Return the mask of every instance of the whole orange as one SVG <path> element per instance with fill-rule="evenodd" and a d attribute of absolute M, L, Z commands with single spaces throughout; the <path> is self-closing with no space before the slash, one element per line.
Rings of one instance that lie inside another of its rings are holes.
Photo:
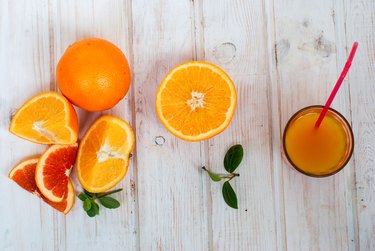
<path fill-rule="evenodd" d="M 130 71 L 128 62 L 125 56 L 119 48 L 110 42 L 99 38 L 87 38 L 78 41 L 69 46 L 61 58 L 57 65 L 56 76 L 57 84 L 64 96 L 68 98 L 73 104 L 83 109 L 90 111 L 100 111 L 109 109 L 116 105 L 126 94 L 130 85 Z"/>

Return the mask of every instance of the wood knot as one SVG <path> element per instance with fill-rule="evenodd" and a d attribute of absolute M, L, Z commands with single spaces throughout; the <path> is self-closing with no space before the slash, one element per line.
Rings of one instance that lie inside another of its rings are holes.
<path fill-rule="evenodd" d="M 214 56 L 220 63 L 225 64 L 230 62 L 235 58 L 236 52 L 236 47 L 233 43 L 229 42 L 224 42 L 226 43 L 223 43 L 214 48 L 213 53 Z"/>

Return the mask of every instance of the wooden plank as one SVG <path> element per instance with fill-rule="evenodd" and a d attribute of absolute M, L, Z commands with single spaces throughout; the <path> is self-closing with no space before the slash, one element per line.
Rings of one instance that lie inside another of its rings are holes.
<path fill-rule="evenodd" d="M 375 89 L 374 85 L 375 79 L 375 2 L 371 0 L 363 0 L 359 1 L 344 1 L 346 13 L 346 27 L 347 54 L 352 44 L 355 40 L 359 42 L 359 48 L 348 77 L 350 82 L 350 91 L 352 103 L 351 108 L 353 130 L 355 135 L 355 141 L 354 158 L 356 166 L 355 173 L 355 185 L 353 188 L 356 197 L 353 196 L 354 206 L 357 206 L 356 211 L 358 215 L 358 243 L 355 250 L 375 250 L 375 197 L 374 193 L 375 189 L 375 171 L 374 167 L 375 155 Z"/>
<path fill-rule="evenodd" d="M 53 55 L 55 66 L 67 47 L 76 40 L 88 37 L 99 37 L 110 41 L 118 46 L 125 54 L 132 65 L 131 3 L 127 1 L 93 0 L 71 1 L 55 1 L 50 4 L 50 25 L 52 44 L 51 56 Z M 73 250 L 81 249 L 102 250 L 111 246 L 111 250 L 133 250 L 137 250 L 137 231 L 136 170 L 133 159 L 129 168 L 126 178 L 115 187 L 125 189 L 121 194 L 115 196 L 121 201 L 121 207 L 115 210 L 101 209 L 100 215 L 93 219 L 89 218 L 82 209 L 82 202 L 77 199 L 73 209 L 66 219 L 66 250 Z M 103 113 L 117 116 L 129 122 L 134 127 L 132 116 L 134 100 L 131 89 L 125 98 L 112 109 Z M 89 126 L 101 113 L 90 113 L 77 108 L 80 119 L 80 138 Z M 78 194 L 82 191 L 73 171 L 73 179 Z"/>
<path fill-rule="evenodd" d="M 317 1 L 309 2 L 296 0 L 282 3 L 274 2 L 275 59 L 277 87 L 273 97 L 279 97 L 280 125 L 273 130 L 279 131 L 280 137 L 288 119 L 299 109 L 312 104 L 324 104 L 342 66 L 337 63 L 344 60 L 335 53 L 343 50 L 336 50 L 336 45 L 344 44 L 335 29 L 342 29 L 341 24 L 335 26 L 335 21 L 342 21 L 342 8 L 330 1 Z M 332 177 L 320 179 L 307 177 L 293 170 L 284 162 L 282 166 L 283 183 L 284 213 L 286 236 L 285 248 L 292 250 L 303 250 L 307 247 L 311 250 L 343 250 L 352 249 L 351 239 L 355 234 L 352 228 L 352 207 L 347 204 L 350 196 L 345 195 L 351 191 L 352 162 L 341 172 Z M 344 87 L 332 106 L 340 111 L 350 120 L 348 88 Z"/>
<path fill-rule="evenodd" d="M 28 193 L 7 178 L 8 173 L 12 167 L 22 160 L 34 156 L 38 156 L 46 147 L 31 143 L 12 135 L 8 131 L 9 124 L 12 114 L 28 99 L 38 93 L 49 89 L 50 76 L 49 69 L 50 62 L 49 49 L 48 10 L 48 5 L 44 2 L 16 1 L 0 1 L 0 7 L 0 85 L 2 89 L 0 96 L 0 119 L 1 123 L 0 134 L 0 165 L 2 169 L 0 177 L 0 195 L 1 199 L 0 214 L 0 250 L 41 250 L 45 248 L 51 251 L 54 247 L 53 241 L 56 236 L 50 229 L 54 229 L 54 223 L 57 219 L 54 214 L 54 210 L 33 195 Z M 59 226 L 63 232 L 65 227 Z"/>
<path fill-rule="evenodd" d="M 202 187 L 202 178 L 200 170 L 202 163 L 200 155 L 200 143 L 190 143 L 178 139 L 166 131 L 157 118 L 155 111 L 155 96 L 158 85 L 169 70 L 178 64 L 194 59 L 194 13 L 191 1 L 157 0 L 141 0 L 133 1 L 134 45 L 134 65 L 136 108 L 137 147 L 139 214 L 139 246 L 141 250 L 208 250 L 208 238 L 205 191 Z"/>
<path fill-rule="evenodd" d="M 208 167 L 218 172 L 223 172 L 223 158 L 228 148 L 232 145 L 238 143 L 243 145 L 245 152 L 243 161 L 238 170 L 240 177 L 230 181 L 238 195 L 239 209 L 235 210 L 228 207 L 223 200 L 220 183 L 210 183 L 212 203 L 211 209 L 212 217 L 212 250 L 277 250 L 275 207 L 275 192 L 273 188 L 273 178 L 272 141 L 270 136 L 272 132 L 271 121 L 269 74 L 269 65 L 267 53 L 267 29 L 264 3 L 260 1 L 238 1 L 203 1 L 203 21 L 204 47 L 205 57 L 200 59 L 214 63 L 224 69 L 234 81 L 237 89 L 238 99 L 236 112 L 231 124 L 225 132 L 209 140 L 208 151 Z"/>

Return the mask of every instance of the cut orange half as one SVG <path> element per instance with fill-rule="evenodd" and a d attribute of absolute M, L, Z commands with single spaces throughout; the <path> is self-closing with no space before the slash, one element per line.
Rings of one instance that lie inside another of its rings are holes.
<path fill-rule="evenodd" d="M 14 167 L 10 172 L 8 176 L 20 186 L 24 189 L 40 197 L 47 203 L 57 210 L 66 214 L 70 211 L 74 203 L 74 189 L 72 183 L 68 180 L 68 192 L 65 196 L 62 202 L 56 203 L 50 201 L 41 194 L 36 184 L 35 179 L 35 172 L 38 161 L 38 158 L 34 158 L 23 161 Z"/>
<path fill-rule="evenodd" d="M 76 113 L 73 107 L 65 97 L 55 92 L 45 92 L 33 97 L 20 107 L 11 120 L 9 131 L 17 136 L 30 141 L 41 144 L 72 144 L 77 141 L 78 133 L 78 122 Z"/>
<path fill-rule="evenodd" d="M 159 118 L 168 131 L 181 139 L 189 141 L 198 141 L 210 138 L 223 131 L 229 124 L 233 116 L 236 105 L 236 90 L 232 81 L 226 73 L 218 67 L 209 63 L 204 62 L 192 61 L 178 66 L 168 73 L 159 86 L 156 96 L 156 110 Z"/>
<path fill-rule="evenodd" d="M 94 193 L 104 192 L 119 183 L 124 177 L 128 169 L 130 154 L 134 147 L 135 138 L 132 129 L 127 122 L 115 117 L 106 115 L 99 118 L 92 124 L 85 134 L 80 144 L 77 159 L 76 168 L 78 178 L 83 188 L 88 191 Z"/>
<path fill-rule="evenodd" d="M 36 169 L 35 179 L 38 187 L 42 194 L 49 200 L 53 202 L 61 202 L 64 198 L 65 194 L 68 193 L 68 182 L 70 173 L 73 166 L 75 162 L 77 153 L 78 146 L 76 143 L 71 145 L 53 145 L 46 150 L 42 155 L 39 160 Z"/>

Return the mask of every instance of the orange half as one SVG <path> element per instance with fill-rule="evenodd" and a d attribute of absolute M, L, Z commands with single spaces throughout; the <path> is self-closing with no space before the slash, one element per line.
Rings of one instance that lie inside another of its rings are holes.
<path fill-rule="evenodd" d="M 44 196 L 49 200 L 53 202 L 61 202 L 64 198 L 65 194 L 69 192 L 68 189 L 68 183 L 71 170 L 72 169 L 76 159 L 78 144 L 74 144 L 70 145 L 53 145 L 46 150 L 41 156 L 38 162 L 36 169 L 35 177 L 36 183 L 39 189 Z"/>
<path fill-rule="evenodd" d="M 236 106 L 236 90 L 232 81 L 226 73 L 218 67 L 212 64 L 204 62 L 192 61 L 178 66 L 168 73 L 159 86 L 156 96 L 156 111 L 159 118 L 168 131 L 181 139 L 189 141 L 198 141 L 210 138 L 222 132 L 229 124 L 233 116 Z"/>
<path fill-rule="evenodd" d="M 52 202 L 50 201 L 41 194 L 36 184 L 35 179 L 35 172 L 38 161 L 38 158 L 33 158 L 21 162 L 12 169 L 9 174 L 9 178 L 16 182 L 20 186 L 24 189 L 43 199 L 47 203 L 54 208 L 63 213 L 66 214 L 70 211 L 74 203 L 74 187 L 69 179 L 68 186 L 68 192 L 62 201 L 58 203 Z"/>
<path fill-rule="evenodd" d="M 78 121 L 76 113 L 73 107 L 65 97 L 55 92 L 45 92 L 33 97 L 21 106 L 11 120 L 9 131 L 17 136 L 35 143 L 44 144 L 72 144 L 76 142 L 78 135 Z"/>
<path fill-rule="evenodd" d="M 94 193 L 104 192 L 119 183 L 124 177 L 128 169 L 130 154 L 134 147 L 135 138 L 132 129 L 127 122 L 115 117 L 106 115 L 99 118 L 92 124 L 85 134 L 80 144 L 78 152 L 76 167 L 78 178 L 83 188 L 88 191 Z"/>

